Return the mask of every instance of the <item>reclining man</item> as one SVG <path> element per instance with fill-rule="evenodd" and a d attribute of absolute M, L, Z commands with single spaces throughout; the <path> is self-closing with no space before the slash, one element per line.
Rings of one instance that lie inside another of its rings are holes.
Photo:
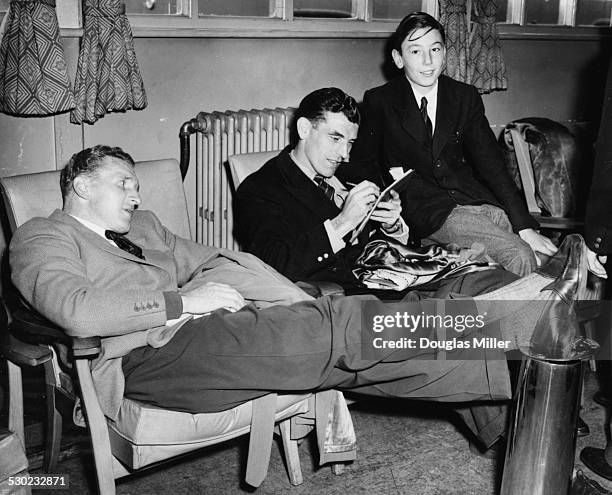
<path fill-rule="evenodd" d="M 364 219 L 372 203 L 380 193 L 379 187 L 371 181 L 364 180 L 350 189 L 334 175 L 338 167 L 349 158 L 350 149 L 357 136 L 360 118 L 356 101 L 338 88 L 322 88 L 307 95 L 301 102 L 294 117 L 297 141 L 244 180 L 237 190 L 234 203 L 235 233 L 243 249 L 255 255 L 295 282 L 329 281 L 341 284 L 346 294 L 373 293 L 384 298 L 400 299 L 402 295 L 387 290 L 373 291 L 363 288 L 353 272 L 355 261 L 368 241 L 376 237 L 385 238 L 406 245 L 409 235 L 408 227 L 400 215 L 402 209 L 398 193 L 392 190 L 390 201 L 380 201 L 368 225 L 354 242 L 350 243 L 351 233 Z M 441 281 L 440 285 L 428 286 L 436 297 L 443 298 L 451 292 L 474 295 L 492 291 L 519 278 L 515 275 L 498 267 L 488 270 L 469 273 Z"/>
<path fill-rule="evenodd" d="M 152 212 L 139 210 L 139 185 L 131 157 L 119 148 L 97 146 L 75 153 L 60 175 L 64 207 L 45 218 L 33 218 L 16 231 L 9 247 L 13 283 L 31 306 L 72 336 L 102 336 L 102 353 L 91 370 L 104 414 L 115 419 L 123 396 L 182 412 L 211 412 L 225 410 L 271 391 L 284 392 L 348 389 L 377 396 L 425 399 L 445 402 L 505 399 L 511 395 L 506 363 L 490 359 L 502 351 L 482 348 L 475 360 L 435 360 L 433 350 L 397 351 L 384 349 L 378 359 L 362 357 L 362 305 L 376 299 L 371 296 L 329 297 L 313 300 L 281 275 L 251 255 L 201 245 L 179 237 L 166 229 Z M 537 272 L 476 300 L 518 300 L 519 310 L 496 304 L 487 319 L 498 318 L 500 337 L 510 342 L 509 349 L 529 342 L 541 314 L 529 310 L 527 300 L 547 299 L 558 293 L 572 300 L 579 279 L 586 274 L 581 242 L 570 243 Z M 487 424 L 472 424 L 484 445 L 491 445 L 503 431 L 503 423 L 492 421 Z M 435 331 L 423 330 L 422 336 L 435 338 Z M 469 338 L 469 330 L 458 337 Z"/>

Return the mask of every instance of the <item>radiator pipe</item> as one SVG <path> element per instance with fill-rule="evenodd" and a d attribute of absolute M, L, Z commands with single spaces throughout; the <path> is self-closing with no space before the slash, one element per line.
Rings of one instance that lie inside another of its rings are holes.
<path fill-rule="evenodd" d="M 183 180 L 184 180 L 188 170 L 190 162 L 190 135 L 196 132 L 207 133 L 212 127 L 210 115 L 204 112 L 199 112 L 197 116 L 182 124 L 179 132 L 180 150 L 180 169 Z"/>

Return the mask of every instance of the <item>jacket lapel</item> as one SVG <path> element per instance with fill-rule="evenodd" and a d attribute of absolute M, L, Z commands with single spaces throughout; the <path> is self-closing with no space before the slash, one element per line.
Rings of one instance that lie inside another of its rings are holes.
<path fill-rule="evenodd" d="M 79 231 L 83 238 L 97 247 L 113 255 L 126 259 L 148 265 L 164 267 L 155 262 L 154 251 L 143 249 L 145 253 L 145 261 L 115 246 L 90 229 L 86 227 L 73 217 L 61 210 L 55 210 L 51 215 L 51 219 L 67 224 Z M 134 242 L 138 242 L 131 239 Z"/>
<path fill-rule="evenodd" d="M 440 76 L 438 83 L 438 95 L 436 117 L 436 123 L 434 131 L 432 148 L 433 156 L 433 160 L 435 161 L 448 141 L 453 137 L 453 130 L 458 112 L 457 99 L 453 97 L 447 84 L 447 80 L 446 76 Z"/>
<path fill-rule="evenodd" d="M 339 214 L 340 210 L 333 202 L 329 200 L 319 188 L 305 175 L 293 161 L 288 152 L 283 152 L 277 161 L 278 172 L 287 189 L 294 197 L 298 201 L 306 208 L 319 218 L 332 218 Z"/>
<path fill-rule="evenodd" d="M 403 74 L 401 77 L 397 78 L 392 82 L 393 86 L 391 89 L 392 100 L 392 104 L 399 118 L 403 130 L 409 134 L 414 139 L 425 147 L 429 141 L 426 128 L 409 82 Z"/>

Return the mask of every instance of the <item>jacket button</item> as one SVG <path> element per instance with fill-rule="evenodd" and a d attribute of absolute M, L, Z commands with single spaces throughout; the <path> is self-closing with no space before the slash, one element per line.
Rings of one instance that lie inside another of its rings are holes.
<path fill-rule="evenodd" d="M 322 256 L 326 259 L 329 258 L 329 254 L 327 253 L 326 253 Z"/>
<path fill-rule="evenodd" d="M 323 258 L 320 256 L 316 259 L 320 262 L 322 262 Z"/>
<path fill-rule="evenodd" d="M 599 242 L 595 242 L 594 245 L 595 248 L 599 248 L 600 247 L 600 243 Z"/>
<path fill-rule="evenodd" d="M 595 241 L 597 242 L 601 242 L 602 240 L 602 238 L 600 237 L 596 237 Z"/>
<path fill-rule="evenodd" d="M 441 166 L 441 162 L 438 160 L 437 162 L 436 160 L 435 166 L 438 168 L 442 167 Z"/>

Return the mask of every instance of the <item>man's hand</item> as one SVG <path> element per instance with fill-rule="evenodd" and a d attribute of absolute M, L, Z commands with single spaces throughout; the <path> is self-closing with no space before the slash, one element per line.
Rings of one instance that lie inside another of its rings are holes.
<path fill-rule="evenodd" d="M 363 181 L 350 190 L 345 200 L 341 213 L 331 220 L 332 225 L 338 234 L 343 237 L 356 227 L 366 215 L 371 205 L 376 199 L 380 192 L 379 188 L 374 183 L 367 181 Z"/>
<path fill-rule="evenodd" d="M 181 294 L 183 305 L 183 313 L 202 314 L 223 308 L 233 312 L 237 311 L 246 305 L 245 300 L 239 292 L 227 284 L 208 282 L 196 288 L 187 291 Z"/>
<path fill-rule="evenodd" d="M 383 229 L 387 230 L 393 227 L 399 219 L 402 210 L 400 196 L 395 190 L 391 190 L 390 193 L 391 198 L 385 202 L 381 200 L 378 204 L 371 217 L 372 220 L 380 222 Z"/>
<path fill-rule="evenodd" d="M 540 261 L 537 256 L 537 253 L 541 253 L 547 256 L 551 256 L 555 254 L 558 249 L 550 239 L 540 234 L 533 229 L 524 229 L 518 232 L 518 235 L 529 245 L 536 255 L 539 265 Z"/>
<path fill-rule="evenodd" d="M 595 275 L 601 278 L 607 279 L 607 274 L 604 267 L 603 267 L 602 263 L 606 263 L 607 259 L 607 256 L 600 256 L 598 257 L 596 253 L 591 250 L 592 249 L 587 248 L 586 250 L 588 266 L 588 270 Z"/>

